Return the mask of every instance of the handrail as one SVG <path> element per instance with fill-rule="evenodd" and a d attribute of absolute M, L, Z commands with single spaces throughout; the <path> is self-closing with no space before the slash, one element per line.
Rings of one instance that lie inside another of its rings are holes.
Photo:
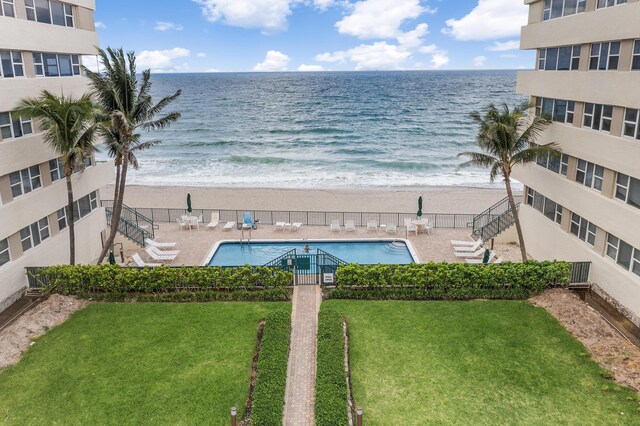
<path fill-rule="evenodd" d="M 155 238 L 155 229 L 159 229 L 158 225 L 155 225 L 153 220 L 134 209 L 124 204 L 122 206 L 122 215 L 131 222 L 135 222 L 135 224 L 145 230 L 148 238 Z M 101 203 L 102 206 L 108 209 L 113 209 L 113 200 L 102 200 Z M 144 228 L 145 224 L 148 230 Z"/>
<path fill-rule="evenodd" d="M 263 266 L 268 267 L 276 267 L 281 269 L 288 270 L 290 269 L 288 265 L 287 264 L 287 268 L 283 268 L 282 261 L 282 260 L 290 258 L 294 258 L 295 260 L 296 254 L 296 249 L 292 249 L 284 254 L 279 256 L 263 265 Z"/>
<path fill-rule="evenodd" d="M 120 220 L 118 224 L 118 231 L 125 236 L 138 244 L 143 247 L 145 246 L 145 239 L 147 232 L 134 223 L 121 216 Z M 112 219 L 112 212 L 109 207 L 105 209 L 107 221 L 107 225 L 111 227 Z"/>

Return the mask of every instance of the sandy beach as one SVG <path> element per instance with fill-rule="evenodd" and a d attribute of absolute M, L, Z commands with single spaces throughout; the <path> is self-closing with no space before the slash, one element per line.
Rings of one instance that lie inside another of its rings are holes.
<path fill-rule="evenodd" d="M 228 188 L 175 186 L 151 186 L 129 185 L 125 193 L 125 204 L 131 207 L 144 208 L 183 208 L 186 204 L 187 193 L 191 193 L 193 209 L 226 209 L 336 211 L 411 212 L 417 209 L 417 199 L 422 194 L 424 201 L 424 211 L 432 213 L 479 213 L 506 196 L 505 189 L 492 189 L 463 187 L 385 188 L 323 189 Z M 113 187 L 109 186 L 101 190 L 101 199 L 106 200 L 113 199 Z"/>

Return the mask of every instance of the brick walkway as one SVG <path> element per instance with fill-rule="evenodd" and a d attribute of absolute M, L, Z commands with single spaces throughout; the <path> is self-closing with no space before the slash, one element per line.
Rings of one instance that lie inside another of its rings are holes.
<path fill-rule="evenodd" d="M 294 288 L 293 301 L 291 343 L 288 364 L 284 419 L 284 426 L 311 426 L 315 424 L 314 417 L 316 358 L 317 319 L 321 300 L 320 286 L 298 286 Z"/>

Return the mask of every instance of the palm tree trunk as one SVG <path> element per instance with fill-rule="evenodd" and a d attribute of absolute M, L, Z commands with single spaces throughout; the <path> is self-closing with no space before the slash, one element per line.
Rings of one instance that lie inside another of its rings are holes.
<path fill-rule="evenodd" d="M 75 220 L 73 208 L 74 201 L 71 174 L 68 170 L 65 174 L 66 176 L 66 181 L 68 201 L 67 210 L 67 217 L 69 224 L 69 234 L 70 242 L 69 240 L 70 254 L 70 265 L 75 265 Z"/>
<path fill-rule="evenodd" d="M 510 206 L 512 211 L 518 236 L 520 249 L 523 262 L 527 260 L 527 253 L 525 243 L 519 218 L 519 214 L 515 202 L 511 186 L 510 177 L 506 175 L 505 180 L 505 184 Z"/>
<path fill-rule="evenodd" d="M 121 165 L 119 160 L 116 164 L 116 178 L 114 192 L 113 203 L 112 208 L 113 210 L 113 205 L 115 205 L 119 197 L 119 189 L 121 174 Z"/>

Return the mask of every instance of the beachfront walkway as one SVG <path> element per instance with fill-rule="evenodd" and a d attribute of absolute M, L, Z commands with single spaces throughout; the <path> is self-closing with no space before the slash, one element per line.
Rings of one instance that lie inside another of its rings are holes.
<path fill-rule="evenodd" d="M 293 297 L 292 324 L 291 339 L 287 373 L 287 380 L 285 397 L 284 426 L 315 425 L 314 413 L 315 391 L 317 318 L 322 298 L 320 286 L 295 286 Z"/>

